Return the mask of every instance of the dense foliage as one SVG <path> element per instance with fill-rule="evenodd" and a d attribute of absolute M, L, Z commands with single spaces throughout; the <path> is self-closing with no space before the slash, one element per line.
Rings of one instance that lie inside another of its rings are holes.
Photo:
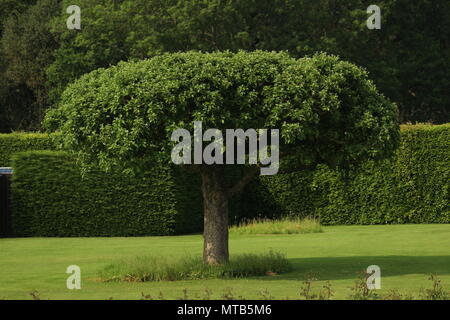
<path fill-rule="evenodd" d="M 22 133 L 14 132 L 16 133 L 4 134 L 0 134 L 0 167 L 12 167 L 12 155 L 19 152 L 29 151 L 36 150 L 56 150 L 56 145 L 50 134 L 36 133 Z"/>
<path fill-rule="evenodd" d="M 231 1 L 215 0 L 127 0 L 105 1 L 77 0 L 82 12 L 82 30 L 68 30 L 66 26 L 68 15 L 65 10 L 72 2 L 68 0 L 11 1 L 0 0 L 0 23 L 4 24 L 0 59 L 0 131 L 39 128 L 43 110 L 57 101 L 67 85 L 85 73 L 123 61 L 149 58 L 162 53 L 193 50 L 211 51 L 222 50 L 286 50 L 296 58 L 320 51 L 338 55 L 345 60 L 366 68 L 380 91 L 399 105 L 401 122 L 418 121 L 448 122 L 450 118 L 449 76 L 450 3 L 446 0 L 381 0 L 376 3 L 381 7 L 382 19 L 381 30 L 368 30 L 366 26 L 368 0 L 235 0 Z"/>
<path fill-rule="evenodd" d="M 301 217 L 312 216 L 320 218 L 322 224 L 369 224 L 408 223 L 450 223 L 450 124 L 436 126 L 422 125 L 402 127 L 401 144 L 394 158 L 376 163 L 369 162 L 346 177 L 343 171 L 333 171 L 325 167 L 321 167 L 314 171 L 307 171 L 261 178 L 249 185 L 241 202 L 241 211 L 246 213 L 247 218 L 259 216 L 278 217 L 282 215 L 292 215 Z"/>
<path fill-rule="evenodd" d="M 138 177 L 125 176 L 117 172 L 105 173 L 95 169 L 82 177 L 73 157 L 67 153 L 52 151 L 30 151 L 13 155 L 14 172 L 12 186 L 12 219 L 14 236 L 78 236 L 128 236 L 167 235 L 177 233 L 187 233 L 201 230 L 201 196 L 197 189 L 191 188 L 193 178 L 186 174 L 180 179 L 178 169 L 155 165 L 154 169 Z M 185 183 L 190 178 L 190 184 Z"/>
<path fill-rule="evenodd" d="M 289 165 L 309 166 L 324 163 L 334 166 L 351 166 L 367 159 L 377 159 L 389 156 L 397 148 L 399 135 L 396 115 L 397 107 L 379 94 L 365 71 L 336 57 L 319 54 L 311 58 L 293 59 L 286 54 L 257 51 L 252 53 L 242 52 L 235 54 L 229 52 L 206 54 L 196 52 L 160 55 L 145 61 L 124 63 L 105 69 L 99 69 L 84 76 L 68 87 L 62 96 L 59 107 L 50 111 L 45 120 L 49 129 L 58 130 L 62 147 L 76 152 L 85 165 L 96 163 L 107 170 L 116 164 L 126 168 L 151 166 L 158 156 L 169 157 L 172 145 L 171 134 L 176 128 L 184 128 L 193 132 L 193 120 L 203 121 L 203 130 L 210 128 L 226 129 L 275 128 L 280 130 L 280 151 L 285 154 Z"/>
<path fill-rule="evenodd" d="M 46 69 L 53 60 L 53 55 L 58 46 L 58 44 L 50 32 L 49 25 L 50 20 L 59 14 L 59 0 L 48 0 L 38 1 L 36 5 L 27 6 L 36 1 L 22 1 L 12 2 L 1 0 L 0 5 L 6 6 L 1 14 L 2 18 L 0 22 L 2 26 L 0 32 L 1 37 L 0 54 L 0 132 L 8 132 L 12 130 L 35 130 L 40 128 L 40 124 L 45 110 L 49 104 L 49 91 L 46 74 Z"/>

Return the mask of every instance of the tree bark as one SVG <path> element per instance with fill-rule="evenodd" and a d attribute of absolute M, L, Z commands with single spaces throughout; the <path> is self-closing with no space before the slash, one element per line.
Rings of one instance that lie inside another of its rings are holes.
<path fill-rule="evenodd" d="M 228 242 L 228 195 L 223 184 L 223 171 L 219 168 L 215 166 L 205 166 L 201 168 L 202 184 L 202 189 L 204 205 L 204 241 L 203 260 L 205 264 L 213 265 L 222 264 L 228 262 L 229 257 Z"/>

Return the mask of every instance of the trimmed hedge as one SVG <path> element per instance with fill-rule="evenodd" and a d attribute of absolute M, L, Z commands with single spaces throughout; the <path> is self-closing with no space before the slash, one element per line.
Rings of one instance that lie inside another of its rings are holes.
<path fill-rule="evenodd" d="M 142 176 L 131 177 L 117 172 L 109 174 L 99 170 L 90 173 L 83 179 L 73 157 L 67 153 L 56 151 L 53 135 L 37 133 L 0 134 L 0 166 L 14 166 L 14 171 L 11 195 L 15 236 L 131 236 L 181 234 L 200 232 L 203 227 L 203 213 L 200 176 L 187 172 L 176 166 L 159 166 Z M 230 203 L 231 216 L 238 220 L 239 196 Z"/>
<path fill-rule="evenodd" d="M 55 150 L 55 144 L 53 140 L 49 134 L 37 133 L 26 133 L 17 132 L 13 133 L 5 134 L 0 134 L 0 167 L 8 167 L 12 166 L 11 157 L 14 153 L 26 151 L 37 150 Z"/>
<path fill-rule="evenodd" d="M 16 236 L 128 236 L 165 235 L 197 232 L 202 230 L 202 201 L 199 175 L 184 172 L 178 167 L 158 166 L 141 176 L 134 177 L 115 172 L 109 173 L 98 171 L 91 172 L 82 177 L 73 157 L 67 153 L 52 151 L 30 151 L 15 154 L 11 163 L 11 155 L 14 150 L 53 147 L 49 136 L 37 134 L 0 135 L 0 144 L 10 147 L 1 150 L 0 155 L 4 165 L 14 165 L 12 192 L 13 227 Z M 345 178 L 344 172 L 331 170 L 323 166 L 314 171 L 309 171 L 260 177 L 250 184 L 243 195 L 237 197 L 230 203 L 230 221 L 234 222 L 259 216 L 272 217 L 287 215 L 320 217 L 322 223 L 327 225 L 348 224 L 427 223 L 450 223 L 450 124 L 437 126 L 425 125 L 403 126 L 401 132 L 401 144 L 394 158 L 377 163 L 369 162 Z M 232 169 L 228 176 L 240 175 Z"/>
<path fill-rule="evenodd" d="M 241 210 L 245 212 L 247 217 L 263 216 L 270 217 L 283 215 L 310 216 L 320 217 L 321 222 L 328 225 L 349 224 L 424 223 L 450 223 L 450 124 L 436 126 L 428 125 L 410 125 L 402 126 L 401 135 L 401 144 L 394 158 L 377 163 L 369 162 L 347 176 L 341 171 L 333 171 L 323 166 L 312 172 L 300 172 L 273 176 L 261 177 L 247 187 L 246 194 L 241 204 Z"/>
<path fill-rule="evenodd" d="M 178 169 L 159 166 L 139 177 L 134 177 L 114 172 L 108 173 L 97 171 L 88 172 L 83 178 L 73 158 L 69 153 L 50 151 L 32 151 L 15 154 L 13 158 L 14 174 L 12 184 L 12 193 L 13 231 L 16 236 L 127 236 L 166 235 L 198 231 L 202 221 L 200 193 L 197 180 L 185 173 L 181 177 Z"/>

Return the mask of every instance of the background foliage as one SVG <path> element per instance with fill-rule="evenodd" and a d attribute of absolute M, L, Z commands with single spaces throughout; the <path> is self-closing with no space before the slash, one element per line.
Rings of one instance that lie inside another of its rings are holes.
<path fill-rule="evenodd" d="M 449 78 L 447 74 L 450 67 L 450 2 L 443 0 L 381 0 L 377 2 L 382 11 L 382 30 L 368 30 L 366 26 L 367 16 L 366 9 L 372 2 L 364 0 L 209 0 L 130 0 L 100 1 L 80 0 L 76 2 L 82 8 L 82 31 L 66 29 L 68 14 L 64 11 L 71 2 L 58 0 L 18 1 L 0 0 L 0 32 L 2 36 L 0 54 L 0 131 L 39 129 L 44 110 L 58 101 L 65 87 L 85 73 L 123 61 L 147 58 L 166 52 L 197 50 L 209 51 L 224 50 L 287 50 L 295 58 L 321 51 L 339 55 L 344 59 L 366 68 L 379 90 L 399 105 L 401 122 L 430 121 L 441 124 L 450 120 Z"/>

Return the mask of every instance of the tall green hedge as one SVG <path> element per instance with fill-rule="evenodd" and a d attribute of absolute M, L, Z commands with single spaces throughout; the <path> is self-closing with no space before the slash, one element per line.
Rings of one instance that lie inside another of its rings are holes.
<path fill-rule="evenodd" d="M 158 235 L 192 233 L 201 231 L 203 226 L 202 197 L 200 189 L 200 176 L 184 171 L 180 167 L 162 165 L 141 176 L 131 177 L 118 172 L 107 174 L 101 171 L 91 172 L 83 179 L 73 157 L 66 153 L 53 151 L 56 147 L 52 135 L 37 133 L 0 134 L 0 166 L 14 166 L 12 190 L 13 221 L 15 236 L 121 236 Z M 238 200 L 233 200 L 231 204 L 232 217 L 238 218 L 237 212 L 239 205 Z"/>
<path fill-rule="evenodd" d="M 201 224 L 201 201 L 196 182 L 184 173 L 181 179 L 179 170 L 158 165 L 152 170 L 138 177 L 129 176 L 114 172 L 108 173 L 97 171 L 89 172 L 83 178 L 72 156 L 64 152 L 46 151 L 32 151 L 14 154 L 13 159 L 14 174 L 12 184 L 12 193 L 13 231 L 16 236 L 130 236 L 165 235 L 198 231 Z M 185 182 L 190 181 L 190 188 Z"/>
<path fill-rule="evenodd" d="M 10 167 L 12 164 L 11 160 L 11 156 L 15 153 L 19 152 L 35 150 L 55 150 L 55 145 L 49 134 L 37 133 L 29 133 L 15 132 L 17 133 L 0 134 L 0 167 Z"/>
<path fill-rule="evenodd" d="M 90 172 L 83 178 L 71 155 L 54 151 L 31 151 L 17 153 L 11 157 L 14 152 L 30 149 L 54 148 L 49 136 L 38 134 L 0 135 L 0 152 L 1 166 L 14 166 L 12 189 L 13 228 L 16 236 L 127 236 L 164 235 L 197 232 L 202 228 L 202 201 L 199 176 L 182 171 L 179 167 L 159 166 L 141 176 L 132 177 L 118 173 Z M 394 158 L 379 163 L 369 162 L 346 177 L 343 172 L 320 167 L 316 170 L 262 177 L 250 184 L 243 194 L 232 201 L 230 211 L 230 222 L 260 216 L 276 217 L 283 215 L 316 216 L 325 224 L 446 223 L 450 223 L 450 124 L 436 126 L 426 125 L 402 126 L 401 144 Z"/>
<path fill-rule="evenodd" d="M 370 162 L 348 175 L 340 171 L 333 171 L 325 167 L 320 167 L 314 171 L 300 172 L 259 178 L 246 189 L 246 196 L 242 199 L 241 210 L 246 212 L 246 217 L 265 216 L 270 217 L 284 215 L 313 216 L 320 217 L 322 223 L 330 225 L 345 224 L 429 223 L 450 223 L 450 124 L 436 126 L 426 125 L 403 126 L 401 132 L 401 144 L 394 158 L 377 163 Z"/>

